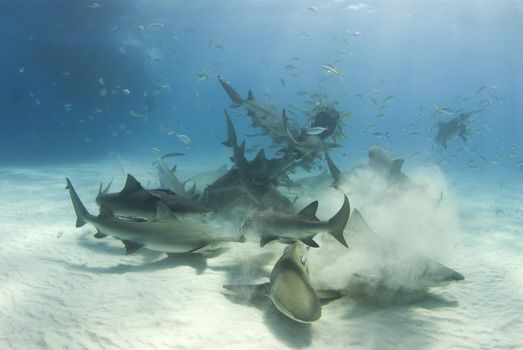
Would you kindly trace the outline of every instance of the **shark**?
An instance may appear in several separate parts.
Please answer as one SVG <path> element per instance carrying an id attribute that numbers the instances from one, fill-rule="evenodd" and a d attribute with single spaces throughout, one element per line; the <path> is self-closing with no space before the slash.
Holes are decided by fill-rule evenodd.
<path id="1" fill-rule="evenodd" d="M 340 145 L 333 143 L 328 143 L 324 142 L 320 135 L 311 135 L 306 133 L 302 133 L 301 137 L 295 138 L 288 129 L 286 129 L 288 144 L 289 148 L 298 152 L 305 157 L 314 155 L 320 153 L 325 152 L 329 149 L 333 148 L 340 147 Z"/>
<path id="2" fill-rule="evenodd" d="M 227 126 L 227 132 L 228 138 L 222 144 L 233 149 L 233 155 L 231 159 L 235 165 L 234 171 L 241 186 L 250 199 L 262 209 L 271 208 L 288 212 L 292 211 L 292 204 L 289 199 L 280 193 L 271 181 L 286 169 L 286 165 L 282 165 L 278 162 L 278 166 L 273 166 L 277 163 L 271 163 L 265 156 L 264 152 L 260 151 L 254 160 L 248 161 L 245 156 L 245 140 L 238 147 L 237 143 L 237 137 L 235 129 L 229 114 L 225 111 Z M 276 173 L 273 171 L 271 176 L 271 167 L 273 170 L 278 169 Z"/>
<path id="3" fill-rule="evenodd" d="M 339 147 L 341 146 L 337 144 L 332 142 L 325 142 L 324 137 L 320 134 L 313 134 L 307 133 L 307 129 L 302 129 L 300 134 L 296 137 L 292 134 L 288 127 L 288 118 L 287 118 L 284 110 L 282 117 L 283 123 L 285 127 L 286 136 L 289 149 L 296 151 L 303 157 L 313 156 L 319 153 L 325 152 L 329 149 Z"/>
<path id="4" fill-rule="evenodd" d="M 242 227 L 242 231 L 261 235 L 260 246 L 263 246 L 272 241 L 277 240 L 287 243 L 298 240 L 312 247 L 320 247 L 312 238 L 319 233 L 328 233 L 346 247 L 348 246 L 343 234 L 346 225 L 350 215 L 350 206 L 348 198 L 344 194 L 344 201 L 342 206 L 339 210 L 332 218 L 327 221 L 321 221 L 316 217 L 316 213 L 318 206 L 318 201 L 314 201 L 301 210 L 298 214 L 289 214 L 273 210 L 272 209 L 256 212 L 245 221 Z"/>
<path id="5" fill-rule="evenodd" d="M 437 124 L 438 130 L 436 135 L 434 138 L 434 143 L 437 145 L 446 149 L 449 142 L 458 137 L 460 137 L 465 143 L 468 138 L 468 128 L 470 121 L 473 116 L 482 110 L 475 110 L 473 111 L 460 113 L 459 115 L 451 119 L 444 122 L 440 122 Z"/>
<path id="6" fill-rule="evenodd" d="M 466 278 L 460 273 L 449 267 L 431 258 L 416 252 L 410 251 L 408 247 L 402 247 L 400 242 L 395 242 L 373 231 L 358 209 L 354 209 L 348 224 L 347 229 L 351 232 L 353 239 L 358 239 L 364 242 L 367 249 L 371 249 L 372 253 L 384 260 L 396 261 L 399 258 L 395 255 L 400 251 L 402 256 L 407 256 L 409 257 L 397 262 L 398 267 L 389 266 L 385 267 L 381 277 L 377 275 L 373 276 L 358 275 L 361 279 L 366 279 L 370 282 L 387 285 L 389 271 L 398 268 L 402 271 L 405 271 L 405 265 L 412 266 L 412 275 L 409 276 L 408 282 L 413 283 L 419 287 L 431 287 L 452 282 L 462 281 Z M 382 279 L 377 281 L 378 277 Z"/>
<path id="7" fill-rule="evenodd" d="M 286 137 L 286 132 L 282 117 L 282 114 L 269 107 L 262 104 L 256 101 L 251 90 L 249 90 L 247 99 L 242 98 L 230 84 L 219 76 L 218 75 L 218 80 L 231 100 L 232 102 L 231 108 L 245 107 L 248 115 L 251 118 L 253 127 L 259 127 L 277 143 L 281 143 L 285 141 Z"/>
<path id="8" fill-rule="evenodd" d="M 352 170 L 361 169 L 366 169 L 380 176 L 386 180 L 389 185 L 395 185 L 413 187 L 421 187 L 414 184 L 412 181 L 402 170 L 403 165 L 405 161 L 404 159 L 392 159 L 384 149 L 379 146 L 373 146 L 369 149 L 368 156 L 368 163 L 357 166 Z"/>
<path id="9" fill-rule="evenodd" d="M 290 200 L 278 191 L 271 181 L 269 176 L 263 173 L 257 172 L 245 158 L 245 141 L 243 141 L 241 145 L 234 148 L 234 154 L 233 158 L 237 169 L 239 181 L 251 200 L 257 204 L 260 208 L 265 209 L 270 208 L 285 212 L 292 212 L 292 204 Z"/>
<path id="10" fill-rule="evenodd" d="M 158 161 L 152 163 L 157 165 L 158 169 L 160 185 L 163 188 L 168 189 L 175 193 L 179 196 L 191 198 L 195 197 L 195 185 L 188 191 L 184 188 L 187 181 L 183 182 L 179 180 L 175 173 L 176 171 L 176 165 L 171 168 L 170 169 L 165 161 L 166 158 L 170 157 L 181 156 L 185 154 L 183 153 L 174 152 L 163 155 Z"/>
<path id="11" fill-rule="evenodd" d="M 249 294 L 253 297 L 264 297 L 269 298 L 277 310 L 287 317 L 299 323 L 311 323 L 320 319 L 322 314 L 322 301 L 339 298 L 342 294 L 336 291 L 319 291 L 314 289 L 310 282 L 308 269 L 306 265 L 308 251 L 308 247 L 296 240 L 293 244 L 287 246 L 283 254 L 276 263 L 273 268 L 271 273 L 269 282 L 257 285 L 224 285 L 223 287 L 234 292 Z"/>
<path id="12" fill-rule="evenodd" d="M 126 249 L 126 254 L 130 254 L 142 248 L 168 253 L 181 253 L 198 252 L 226 242 L 244 242 L 243 236 L 227 235 L 218 233 L 221 229 L 208 225 L 186 222 L 177 217 L 165 204 L 160 201 L 156 203 L 156 214 L 153 220 L 133 219 L 125 219 L 114 216 L 110 208 L 102 205 L 99 216 L 95 216 L 89 213 L 77 194 L 70 180 L 66 180 L 73 207 L 77 216 L 76 227 L 81 227 L 89 223 L 97 228 L 96 239 L 111 236 L 123 242 Z"/>
<path id="13" fill-rule="evenodd" d="M 101 187 L 95 201 L 99 207 L 105 206 L 111 210 L 114 215 L 126 217 L 152 218 L 156 215 L 158 202 L 165 204 L 171 211 L 181 214 L 196 213 L 200 214 L 214 211 L 205 205 L 186 197 L 179 196 L 170 190 L 158 189 L 146 189 L 130 174 L 128 173 L 125 185 L 120 192 L 112 193 L 108 193 L 107 189 L 102 192 Z"/>

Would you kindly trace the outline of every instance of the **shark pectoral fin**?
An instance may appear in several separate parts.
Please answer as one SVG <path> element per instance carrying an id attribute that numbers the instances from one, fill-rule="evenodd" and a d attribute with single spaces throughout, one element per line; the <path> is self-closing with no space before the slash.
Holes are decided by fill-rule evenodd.
<path id="1" fill-rule="evenodd" d="M 175 219 L 176 217 L 169 207 L 168 207 L 162 202 L 160 201 L 156 203 L 156 210 L 155 221 L 157 221 L 167 219 Z"/>
<path id="2" fill-rule="evenodd" d="M 122 194 L 126 194 L 135 192 L 143 189 L 143 188 L 139 182 L 130 174 L 128 174 L 127 177 L 126 183 L 124 187 L 120 192 Z"/>
<path id="3" fill-rule="evenodd" d="M 212 258 L 216 257 L 225 253 L 231 249 L 230 247 L 217 247 L 210 245 L 206 245 L 204 246 L 196 249 L 190 252 L 191 253 L 199 254 L 205 258 Z"/>
<path id="4" fill-rule="evenodd" d="M 318 221 L 320 220 L 316 217 L 316 213 L 318 208 L 318 202 L 317 200 L 312 202 L 300 211 L 298 214 L 299 215 L 314 221 Z"/>
<path id="5" fill-rule="evenodd" d="M 93 236 L 98 239 L 99 239 L 107 237 L 108 235 L 99 231 L 97 231 L 97 233 Z"/>
<path id="6" fill-rule="evenodd" d="M 311 247 L 318 248 L 319 246 L 313 239 L 312 237 L 310 237 L 306 238 L 300 239 L 300 241 L 307 245 Z"/>
<path id="7" fill-rule="evenodd" d="M 126 250 L 126 255 L 127 255 L 131 254 L 145 246 L 142 244 L 138 243 L 127 240 L 122 240 L 123 244 L 124 243 Z"/>
<path id="8" fill-rule="evenodd" d="M 345 292 L 341 290 L 332 290 L 323 289 L 319 290 L 315 290 L 322 305 L 325 305 L 332 301 L 340 298 L 344 296 Z"/>
<path id="9" fill-rule="evenodd" d="M 201 246 L 198 247 L 190 251 L 190 253 L 199 253 L 203 255 L 203 253 L 209 249 L 210 249 L 209 244 L 206 243 Z"/>
<path id="10" fill-rule="evenodd" d="M 263 247 L 268 243 L 278 239 L 278 236 L 265 236 L 260 239 L 260 247 Z"/>

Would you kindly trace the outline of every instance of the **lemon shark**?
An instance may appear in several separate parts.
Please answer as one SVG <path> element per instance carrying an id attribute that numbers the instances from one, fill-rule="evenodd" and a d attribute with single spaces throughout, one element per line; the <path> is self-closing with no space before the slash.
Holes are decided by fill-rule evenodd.
<path id="1" fill-rule="evenodd" d="M 103 238 L 107 236 L 111 236 L 122 241 L 126 249 L 126 254 L 130 254 L 143 247 L 156 251 L 168 253 L 177 253 L 198 252 L 205 248 L 211 247 L 217 244 L 227 242 L 243 242 L 243 236 L 226 235 L 217 233 L 223 228 L 216 228 L 210 225 L 192 223 L 181 220 L 162 202 L 156 202 L 156 215 L 153 221 L 138 219 L 125 219 L 114 216 L 109 207 L 103 205 L 98 216 L 91 215 L 81 201 L 69 179 L 66 179 L 69 192 L 75 212 L 77 216 L 76 227 L 80 227 L 88 223 L 92 224 L 98 231 L 94 237 Z"/>
<path id="2" fill-rule="evenodd" d="M 377 233 L 371 229 L 369 225 L 358 210 L 354 209 L 347 227 L 354 239 L 360 240 L 359 248 L 369 249 L 375 256 L 379 257 L 380 261 L 396 261 L 395 263 L 386 266 L 382 274 L 377 273 L 371 277 L 366 277 L 368 281 L 374 280 L 383 285 L 387 285 L 389 279 L 394 279 L 389 275 L 393 271 L 397 270 L 404 271 L 411 271 L 407 281 L 420 287 L 430 287 L 452 282 L 462 281 L 466 278 L 460 273 L 449 267 L 429 257 L 414 251 L 398 242 L 393 241 Z M 393 285 L 399 283 L 393 280 Z M 359 278 L 365 278 L 361 274 Z"/>
<path id="3" fill-rule="evenodd" d="M 171 211 L 181 214 L 194 213 L 207 213 L 212 211 L 212 209 L 204 205 L 189 198 L 180 196 L 170 190 L 160 189 L 146 189 L 130 174 L 128 174 L 125 185 L 120 192 L 113 193 L 109 193 L 107 188 L 102 191 L 100 186 L 99 193 L 96 198 L 96 202 L 100 208 L 104 206 L 112 211 L 114 215 L 128 217 L 153 218 L 157 212 L 157 203 L 161 202 L 167 206 Z"/>
<path id="4" fill-rule="evenodd" d="M 322 312 L 322 300 L 330 300 L 338 298 L 342 296 L 341 292 L 333 291 L 319 291 L 314 289 L 311 284 L 309 278 L 309 273 L 306 264 L 308 248 L 298 240 L 291 245 L 287 246 L 283 254 L 276 263 L 272 270 L 269 282 L 257 285 L 224 285 L 223 287 L 234 292 L 241 294 L 249 294 L 253 297 L 261 296 L 269 298 L 278 311 L 293 320 L 302 323 L 310 323 L 320 319 Z"/>
<path id="5" fill-rule="evenodd" d="M 260 127 L 268 135 L 272 137 L 275 142 L 283 143 L 286 138 L 286 131 L 281 114 L 273 109 L 260 103 L 255 100 L 251 90 L 249 90 L 247 99 L 242 98 L 230 84 L 219 76 L 218 79 L 225 91 L 232 101 L 231 107 L 236 108 L 244 106 L 246 108 L 248 116 L 251 118 L 253 127 Z"/>
<path id="6" fill-rule="evenodd" d="M 174 152 L 163 155 L 159 160 L 154 162 L 153 164 L 156 164 L 158 168 L 159 179 L 161 187 L 170 190 L 179 196 L 191 198 L 195 197 L 195 192 L 196 186 L 195 183 L 190 190 L 186 190 L 185 185 L 187 181 L 183 182 L 179 180 L 175 173 L 176 171 L 176 164 L 170 169 L 165 161 L 166 158 L 185 155 L 182 153 Z"/>
<path id="7" fill-rule="evenodd" d="M 312 202 L 297 214 L 289 214 L 271 209 L 257 212 L 245 221 L 242 228 L 243 232 L 261 235 L 260 246 L 263 246 L 269 242 L 276 240 L 288 243 L 297 240 L 301 241 L 309 246 L 315 247 L 319 247 L 312 237 L 319 233 L 327 233 L 331 235 L 343 245 L 348 247 L 343 234 L 346 225 L 350 215 L 350 205 L 347 196 L 344 194 L 344 201 L 342 206 L 336 214 L 328 221 L 321 221 L 316 217 L 316 213 L 318 206 L 318 201 Z"/>
<path id="8" fill-rule="evenodd" d="M 468 127 L 470 123 L 471 118 L 482 110 L 473 110 L 475 111 L 461 113 L 457 116 L 451 119 L 437 124 L 438 128 L 437 134 L 434 138 L 434 143 L 446 149 L 448 142 L 458 137 L 460 137 L 465 143 L 468 138 Z"/>
<path id="9" fill-rule="evenodd" d="M 274 185 L 272 180 L 290 167 L 290 163 L 280 164 L 280 160 L 271 162 L 265 157 L 263 150 L 259 152 L 254 160 L 248 161 L 245 156 L 245 140 L 238 147 L 237 143 L 237 137 L 235 129 L 231 119 L 226 111 L 227 130 L 228 138 L 222 144 L 233 149 L 233 155 L 231 159 L 235 164 L 234 170 L 237 175 L 237 179 L 242 188 L 252 201 L 258 206 L 263 209 L 272 208 L 287 212 L 292 211 L 292 204 L 287 197 L 280 193 Z"/>

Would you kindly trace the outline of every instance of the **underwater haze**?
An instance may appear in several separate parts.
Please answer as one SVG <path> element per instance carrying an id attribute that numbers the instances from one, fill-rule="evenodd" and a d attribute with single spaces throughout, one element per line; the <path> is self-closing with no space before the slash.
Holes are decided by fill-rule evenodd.
<path id="1" fill-rule="evenodd" d="M 523 2 L 515 0 L 426 1 L 346 0 L 312 1 L 42 0 L 0 1 L 0 199 L 0 349 L 90 348 L 177 349 L 341 348 L 374 349 L 523 348 Z"/>

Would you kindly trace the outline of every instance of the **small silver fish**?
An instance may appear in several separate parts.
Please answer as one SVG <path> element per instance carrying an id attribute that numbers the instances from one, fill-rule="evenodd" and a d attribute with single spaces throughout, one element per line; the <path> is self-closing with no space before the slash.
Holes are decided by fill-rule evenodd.
<path id="1" fill-rule="evenodd" d="M 147 24 L 147 29 L 155 29 L 164 28 L 165 26 L 164 24 L 160 23 L 152 23 L 148 25 Z"/>
<path id="2" fill-rule="evenodd" d="M 191 144 L 191 140 L 187 135 L 183 134 L 181 134 L 175 133 L 176 137 L 184 144 L 187 145 Z"/>

